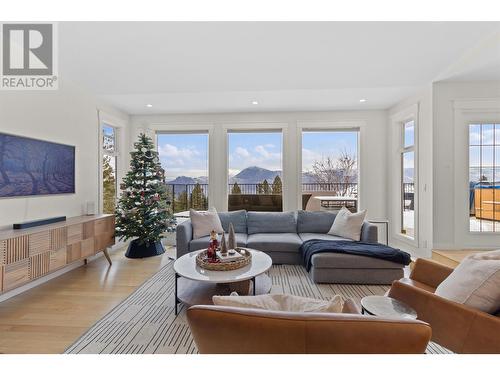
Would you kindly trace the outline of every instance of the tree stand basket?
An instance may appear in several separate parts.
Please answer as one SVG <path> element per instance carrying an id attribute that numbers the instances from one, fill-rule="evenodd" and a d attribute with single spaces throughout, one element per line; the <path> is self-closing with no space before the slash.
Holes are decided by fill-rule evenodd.
<path id="1" fill-rule="evenodd" d="M 126 258 L 142 258 L 160 255 L 164 253 L 165 250 L 161 242 L 152 243 L 148 243 L 144 242 L 140 243 L 138 239 L 131 241 L 125 254 Z"/>

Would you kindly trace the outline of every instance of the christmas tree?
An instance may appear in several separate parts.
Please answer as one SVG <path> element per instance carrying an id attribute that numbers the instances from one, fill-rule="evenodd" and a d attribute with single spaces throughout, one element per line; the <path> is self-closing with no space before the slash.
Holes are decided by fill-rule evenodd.
<path id="1" fill-rule="evenodd" d="M 121 239 L 134 239 L 130 244 L 126 254 L 127 257 L 138 258 L 161 254 L 164 250 L 160 241 L 165 232 L 173 230 L 174 220 L 170 207 L 165 182 L 165 172 L 162 168 L 157 153 L 154 149 L 153 139 L 141 133 L 138 140 L 134 145 L 135 150 L 130 153 L 131 157 L 130 169 L 124 178 L 120 187 L 122 191 L 116 210 L 116 235 Z"/>

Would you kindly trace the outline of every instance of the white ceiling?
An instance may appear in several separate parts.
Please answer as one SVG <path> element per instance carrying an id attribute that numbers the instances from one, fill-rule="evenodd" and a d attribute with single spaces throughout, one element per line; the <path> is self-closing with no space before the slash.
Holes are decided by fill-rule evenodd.
<path id="1" fill-rule="evenodd" d="M 500 23 L 375 23 L 371 22 L 265 23 L 250 23 L 112 22 L 92 23 L 61 22 L 59 28 L 60 76 L 87 88 L 103 99 L 130 114 L 197 112 L 218 112 L 304 110 L 373 109 L 387 108 L 410 95 L 440 75 L 483 39 L 500 30 Z M 498 74 L 498 69 L 481 71 L 481 80 Z M 362 98 L 368 99 L 364 104 L 358 101 Z M 153 104 L 152 108 L 145 107 L 147 103 Z M 251 104 L 256 99 L 259 105 Z"/>

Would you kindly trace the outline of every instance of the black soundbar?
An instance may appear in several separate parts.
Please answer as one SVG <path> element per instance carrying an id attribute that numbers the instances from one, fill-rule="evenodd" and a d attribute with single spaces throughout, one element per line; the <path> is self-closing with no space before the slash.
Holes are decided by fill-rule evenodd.
<path id="1" fill-rule="evenodd" d="M 59 216 L 61 217 L 56 217 L 44 219 L 37 220 L 21 223 L 19 223 L 13 224 L 13 229 L 25 229 L 38 226 L 50 224 L 58 222 L 65 221 L 66 220 L 66 216 Z"/>

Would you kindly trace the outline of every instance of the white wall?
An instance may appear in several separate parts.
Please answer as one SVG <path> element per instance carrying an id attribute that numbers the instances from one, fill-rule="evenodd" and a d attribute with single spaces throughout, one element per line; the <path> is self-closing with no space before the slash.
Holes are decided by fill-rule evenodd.
<path id="1" fill-rule="evenodd" d="M 368 209 L 368 218 L 386 218 L 386 155 L 386 126 L 387 120 L 386 111 L 340 111 L 336 112 L 289 112 L 257 113 L 199 114 L 131 116 L 131 146 L 140 132 L 154 129 L 171 130 L 180 130 L 209 129 L 213 138 L 210 149 L 210 191 L 215 193 L 210 194 L 210 204 L 221 210 L 227 209 L 227 173 L 224 129 L 234 127 L 256 127 L 263 126 L 282 127 L 284 132 L 283 158 L 284 162 L 284 210 L 294 210 L 299 208 L 299 187 L 301 166 L 298 154 L 299 146 L 298 127 L 318 126 L 323 127 L 360 127 L 360 207 Z"/>
<path id="2" fill-rule="evenodd" d="M 129 118 L 122 113 L 99 103 L 95 98 L 70 85 L 62 83 L 59 90 L 53 91 L 20 91 L 0 92 L 0 132 L 24 136 L 76 146 L 76 194 L 38 196 L 0 199 L 0 227 L 10 226 L 11 223 L 61 215 L 72 216 L 84 214 L 85 201 L 98 201 L 98 108 L 121 120 L 122 124 L 127 124 Z M 124 140 L 128 138 L 127 128 L 123 129 Z"/>
<path id="3" fill-rule="evenodd" d="M 434 143 L 433 147 L 434 187 L 433 191 L 434 201 L 433 205 L 434 219 L 433 227 L 434 239 L 434 247 L 438 249 L 491 248 L 500 248 L 500 234 L 494 234 L 490 233 L 480 234 L 469 233 L 467 225 L 468 185 L 466 180 L 468 152 L 467 143 L 464 134 L 467 120 L 476 121 L 500 121 L 500 107 L 496 104 L 488 104 L 500 99 L 500 82 L 442 82 L 434 83 L 433 90 L 434 125 L 433 130 Z M 459 101 L 467 101 L 472 103 L 469 108 L 464 110 L 460 108 Z"/>
<path id="4" fill-rule="evenodd" d="M 388 131 L 389 138 L 387 151 L 388 171 L 387 210 L 390 222 L 390 241 L 393 246 L 404 248 L 415 256 L 424 257 L 430 257 L 433 244 L 433 206 L 432 189 L 433 183 L 432 162 L 433 158 L 432 147 L 432 110 L 432 85 L 428 85 L 422 91 L 390 108 L 389 112 Z M 416 157 L 417 183 L 416 214 L 418 218 L 416 222 L 417 231 L 415 241 L 405 241 L 404 237 L 399 235 L 400 223 L 400 144 L 399 121 L 391 121 L 399 116 L 412 111 L 416 108 Z"/>

